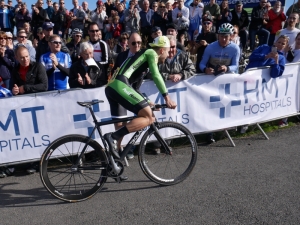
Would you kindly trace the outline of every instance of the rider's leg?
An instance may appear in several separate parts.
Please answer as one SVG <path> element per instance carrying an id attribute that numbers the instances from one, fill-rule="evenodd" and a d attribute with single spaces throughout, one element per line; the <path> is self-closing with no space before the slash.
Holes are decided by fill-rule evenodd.
<path id="1" fill-rule="evenodd" d="M 121 123 L 116 123 L 114 124 L 115 128 L 116 131 L 123 127 L 128 123 L 126 122 L 119 122 Z M 118 140 L 117 145 L 118 149 L 121 149 L 121 144 L 123 137 L 122 137 Z"/>

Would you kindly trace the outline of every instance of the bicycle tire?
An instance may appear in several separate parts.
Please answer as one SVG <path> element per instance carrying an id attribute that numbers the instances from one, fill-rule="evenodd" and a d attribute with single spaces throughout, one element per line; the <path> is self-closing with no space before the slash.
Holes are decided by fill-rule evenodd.
<path id="1" fill-rule="evenodd" d="M 168 121 L 159 123 L 158 130 L 161 135 L 168 134 L 168 138 L 164 138 L 165 140 L 172 149 L 172 154 L 167 154 L 163 147 L 154 135 L 155 131 L 150 129 L 144 134 L 140 142 L 139 152 L 138 157 L 139 163 L 145 175 L 152 181 L 158 184 L 167 186 L 176 184 L 186 179 L 192 171 L 197 161 L 197 143 L 192 133 L 184 126 L 175 122 L 166 122 Z M 161 153 L 157 154 L 153 154 L 153 150 L 157 144 L 160 145 Z"/>
<path id="2" fill-rule="evenodd" d="M 61 200 L 69 202 L 77 202 L 87 200 L 96 194 L 102 187 L 106 181 L 107 177 L 107 157 L 101 146 L 95 140 L 89 139 L 89 137 L 78 135 L 68 135 L 59 138 L 52 142 L 46 149 L 41 157 L 40 166 L 40 177 L 43 184 L 50 194 Z M 84 155 L 80 162 L 81 169 L 80 167 L 76 172 L 73 167 L 80 153 L 87 142 L 88 142 L 87 148 Z"/>

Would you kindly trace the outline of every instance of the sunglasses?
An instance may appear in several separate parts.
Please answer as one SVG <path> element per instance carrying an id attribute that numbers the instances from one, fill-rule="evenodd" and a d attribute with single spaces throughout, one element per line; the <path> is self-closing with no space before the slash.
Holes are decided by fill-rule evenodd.
<path id="1" fill-rule="evenodd" d="M 140 41 L 136 41 L 138 42 L 134 42 L 130 43 L 134 46 L 137 45 L 141 45 L 143 43 Z"/>
<path id="2" fill-rule="evenodd" d="M 12 37 L 8 37 L 5 39 L 9 40 L 12 40 Z"/>
<path id="3" fill-rule="evenodd" d="M 0 36 L 0 40 L 7 40 L 5 38 L 1 37 Z"/>
<path id="4" fill-rule="evenodd" d="M 5 48 L 7 46 L 3 45 L 0 45 L 0 48 Z"/>
<path id="5" fill-rule="evenodd" d="M 26 39 L 28 37 L 26 36 L 17 36 L 22 39 Z"/>
<path id="6" fill-rule="evenodd" d="M 80 35 L 75 35 L 75 37 L 83 37 Z"/>
<path id="7" fill-rule="evenodd" d="M 88 30 L 93 33 L 99 32 L 99 30 Z"/>
<path id="8" fill-rule="evenodd" d="M 57 45 L 61 45 L 63 43 L 59 41 L 52 41 L 50 42 Z"/>
<path id="9" fill-rule="evenodd" d="M 165 6 L 161 6 L 160 8 L 167 8 Z"/>
<path id="10" fill-rule="evenodd" d="M 170 46 L 171 50 L 172 49 L 176 48 L 176 46 Z"/>

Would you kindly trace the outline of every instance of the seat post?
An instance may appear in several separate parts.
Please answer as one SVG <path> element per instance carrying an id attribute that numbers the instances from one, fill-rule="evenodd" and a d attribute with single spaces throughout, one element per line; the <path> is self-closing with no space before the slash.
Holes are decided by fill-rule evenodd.
<path id="1" fill-rule="evenodd" d="M 91 114 L 95 124 L 96 123 L 98 122 L 95 115 L 93 110 L 91 106 L 88 106 L 88 108 Z"/>

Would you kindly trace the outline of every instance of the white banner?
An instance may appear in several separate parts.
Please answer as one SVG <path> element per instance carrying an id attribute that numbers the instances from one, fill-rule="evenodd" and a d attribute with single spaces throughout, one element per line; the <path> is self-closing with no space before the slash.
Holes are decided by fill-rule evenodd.
<path id="1" fill-rule="evenodd" d="M 185 81 L 177 83 L 166 82 L 170 97 L 179 104 L 175 110 L 165 109 L 154 113 L 159 121 L 176 121 L 185 125 L 194 133 L 212 131 L 241 125 L 257 123 L 293 114 L 299 111 L 298 77 L 299 65 L 287 65 L 283 76 L 275 79 L 270 78 L 268 69 L 262 69 L 249 71 L 241 75 L 237 74 L 227 74 L 215 77 L 209 75 L 195 76 Z M 104 103 L 94 105 L 94 110 L 98 119 L 102 121 L 110 119 L 109 105 L 105 97 L 104 88 L 73 90 L 58 92 L 47 92 L 34 95 L 27 95 L 1 99 L 0 122 L 0 164 L 39 159 L 46 146 L 52 141 L 61 136 L 69 134 L 77 134 L 88 135 L 93 127 L 93 122 L 88 109 L 78 105 L 76 101 L 90 101 L 94 99 L 104 100 Z M 152 81 L 145 81 L 140 89 L 155 103 L 164 103 L 163 97 L 158 92 Z M 113 125 L 102 126 L 103 133 L 115 131 Z M 128 136 L 123 142 L 127 142 L 130 136 Z M 128 113 L 129 117 L 133 113 Z"/>

